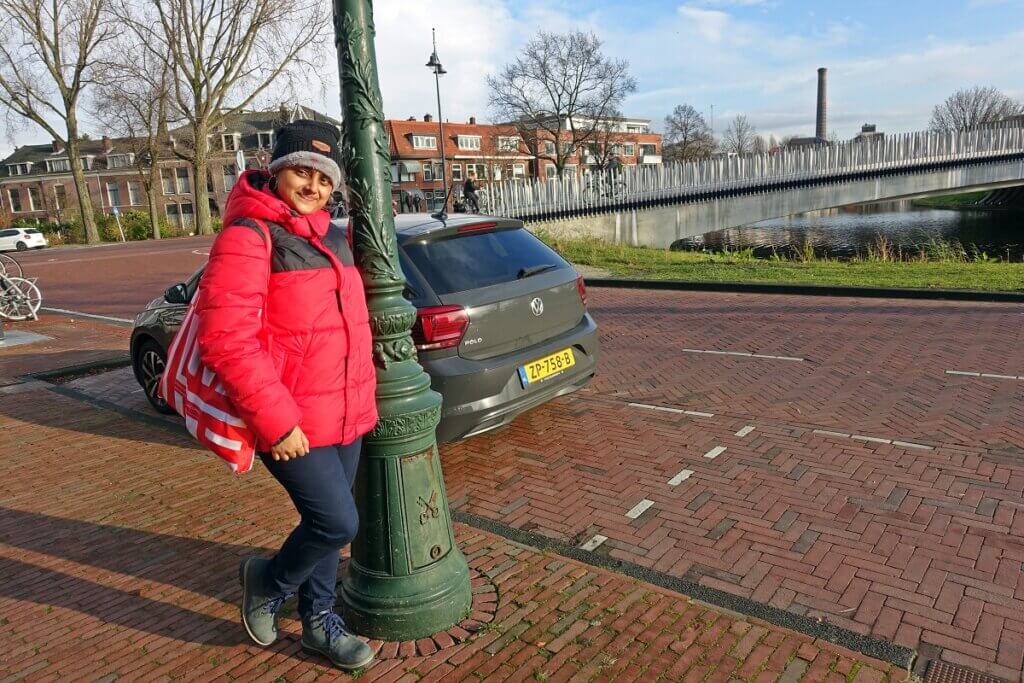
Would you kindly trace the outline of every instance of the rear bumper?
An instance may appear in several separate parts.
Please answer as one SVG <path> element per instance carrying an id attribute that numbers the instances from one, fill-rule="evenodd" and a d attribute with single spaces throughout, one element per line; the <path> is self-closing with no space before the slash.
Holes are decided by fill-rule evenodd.
<path id="1" fill-rule="evenodd" d="M 595 373 L 599 351 L 597 324 L 587 313 L 578 326 L 535 347 L 519 352 L 481 361 L 469 360 L 456 356 L 434 359 L 422 358 L 421 362 L 432 378 L 432 388 L 444 397 L 441 420 L 437 430 L 437 439 L 442 442 L 455 441 L 506 425 L 522 413 L 560 396 L 573 392 L 587 384 Z M 519 380 L 518 367 L 571 346 L 577 363 L 572 368 L 535 386 L 524 388 Z"/>

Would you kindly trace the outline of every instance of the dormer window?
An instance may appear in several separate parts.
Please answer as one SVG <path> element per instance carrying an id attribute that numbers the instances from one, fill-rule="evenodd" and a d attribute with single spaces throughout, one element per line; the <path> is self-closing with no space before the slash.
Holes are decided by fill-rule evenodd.
<path id="1" fill-rule="evenodd" d="M 88 155 L 80 158 L 81 163 L 84 170 L 92 170 L 94 155 Z"/>
<path id="2" fill-rule="evenodd" d="M 239 148 L 238 141 L 238 133 L 232 133 L 230 134 L 222 134 L 222 147 L 223 151 L 234 152 Z"/>
<path id="3" fill-rule="evenodd" d="M 12 176 L 29 174 L 31 171 L 32 162 L 26 162 L 24 163 L 7 165 L 8 171 L 8 175 Z"/>
<path id="4" fill-rule="evenodd" d="M 134 154 L 130 153 L 110 155 L 107 158 L 107 169 L 125 168 L 130 167 L 134 162 Z"/>
<path id="5" fill-rule="evenodd" d="M 476 150 L 481 150 L 481 136 L 463 135 L 458 135 L 457 139 L 458 141 L 458 147 L 461 149 Z"/>
<path id="6" fill-rule="evenodd" d="M 70 162 L 68 158 L 60 158 L 56 159 L 50 159 L 46 160 L 47 172 L 65 172 L 70 171 Z"/>
<path id="7" fill-rule="evenodd" d="M 436 136 L 420 135 L 413 135 L 412 137 L 413 149 L 437 149 L 437 141 Z"/>
<path id="8" fill-rule="evenodd" d="M 519 151 L 521 139 L 517 136 L 498 136 L 498 150 L 504 152 L 514 152 Z"/>
<path id="9" fill-rule="evenodd" d="M 274 136 L 272 131 L 267 131 L 265 132 L 258 132 L 257 136 L 258 138 L 258 147 L 265 149 L 269 149 L 273 147 L 273 138 Z"/>

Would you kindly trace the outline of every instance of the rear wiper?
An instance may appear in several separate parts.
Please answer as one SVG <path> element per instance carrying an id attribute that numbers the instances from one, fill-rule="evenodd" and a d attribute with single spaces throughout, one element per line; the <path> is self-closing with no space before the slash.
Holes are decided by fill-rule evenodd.
<path id="1" fill-rule="evenodd" d="M 542 264 L 521 269 L 518 273 L 517 279 L 522 279 L 559 267 L 555 264 Z"/>

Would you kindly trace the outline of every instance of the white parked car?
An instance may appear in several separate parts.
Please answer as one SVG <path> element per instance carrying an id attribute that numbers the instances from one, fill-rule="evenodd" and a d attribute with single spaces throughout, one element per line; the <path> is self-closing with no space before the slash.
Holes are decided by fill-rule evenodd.
<path id="1" fill-rule="evenodd" d="M 0 251 L 24 251 L 28 249 L 34 249 L 43 248 L 48 246 L 48 242 L 45 236 L 38 229 L 32 228 L 10 228 L 6 229 L 0 229 Z"/>

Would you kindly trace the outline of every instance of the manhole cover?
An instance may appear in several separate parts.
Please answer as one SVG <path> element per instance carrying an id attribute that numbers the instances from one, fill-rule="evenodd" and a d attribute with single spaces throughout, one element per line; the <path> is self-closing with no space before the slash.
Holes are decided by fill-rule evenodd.
<path id="1" fill-rule="evenodd" d="M 932 661 L 929 666 L 925 679 L 925 683 L 1008 683 L 1001 679 L 966 668 L 940 661 Z"/>

